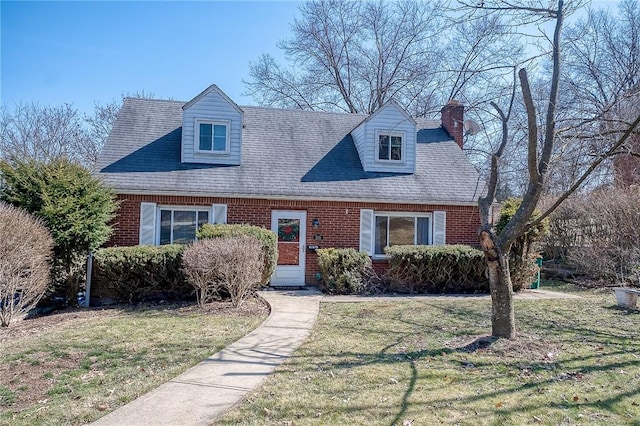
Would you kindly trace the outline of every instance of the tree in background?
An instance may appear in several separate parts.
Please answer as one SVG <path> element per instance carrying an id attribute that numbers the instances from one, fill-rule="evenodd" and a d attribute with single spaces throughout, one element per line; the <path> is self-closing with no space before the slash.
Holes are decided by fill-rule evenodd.
<path id="1" fill-rule="evenodd" d="M 474 103 L 465 98 L 467 88 L 475 86 L 476 94 L 496 91 L 495 81 L 488 85 L 488 75 L 509 73 L 510 67 L 505 67 L 505 58 L 511 63 L 520 56 L 522 50 L 518 44 L 506 43 L 504 27 L 499 18 L 494 16 L 465 25 L 455 26 L 443 13 L 442 2 L 376 1 L 363 2 L 359 1 L 328 0 L 303 2 L 299 9 L 301 17 L 291 25 L 292 37 L 279 43 L 278 47 L 284 52 L 289 66 L 279 64 L 268 54 L 249 64 L 251 81 L 246 82 L 247 92 L 260 104 L 278 107 L 358 113 L 372 113 L 390 99 L 395 99 L 415 116 L 424 116 L 439 110 L 449 100 L 455 97 L 467 104 Z"/>
<path id="2" fill-rule="evenodd" d="M 0 160 L 0 176 L 2 183 L 0 187 L 0 199 L 14 205 L 22 208 L 43 220 L 50 231 L 55 243 L 53 265 L 53 275 L 54 285 L 51 290 L 56 293 L 63 293 L 71 302 L 76 296 L 84 279 L 83 268 L 87 254 L 107 241 L 112 231 L 108 224 L 113 217 L 117 206 L 113 192 L 102 184 L 99 179 L 91 175 L 90 171 L 66 158 L 58 158 L 46 163 L 31 160 L 21 161 Z"/>
<path id="3" fill-rule="evenodd" d="M 616 98 L 613 105 L 608 104 L 588 114 L 586 110 L 564 109 L 560 99 L 563 64 L 561 60 L 562 31 L 565 15 L 576 3 L 571 1 L 566 9 L 563 0 L 548 4 L 535 0 L 516 6 L 508 1 L 497 0 L 465 4 L 472 15 L 478 12 L 508 14 L 521 23 L 550 19 L 554 24 L 553 35 L 547 39 L 550 43 L 548 75 L 542 74 L 539 78 L 548 84 L 540 99 L 535 99 L 527 69 L 522 67 L 518 72 L 518 76 L 527 119 L 526 133 L 527 141 L 527 185 L 520 205 L 499 235 L 495 235 L 489 213 L 495 198 L 500 170 L 500 160 L 509 141 L 508 133 L 511 105 L 505 114 L 498 105 L 494 104 L 503 129 L 499 147 L 493 155 L 487 196 L 479 198 L 479 206 L 482 225 L 479 231 L 479 238 L 489 266 L 492 306 L 492 334 L 497 337 L 514 338 L 516 334 L 514 310 L 512 300 L 512 285 L 509 269 L 509 256 L 516 240 L 537 226 L 565 200 L 581 187 L 599 166 L 614 155 L 629 139 L 640 122 L 640 116 L 637 109 L 630 114 L 631 120 L 618 120 L 618 125 L 609 132 L 607 143 L 603 145 L 592 143 L 599 133 L 590 131 L 601 127 L 593 124 L 605 125 L 606 111 L 617 106 L 621 107 L 625 104 Z M 590 144 L 592 154 L 584 158 L 584 166 L 553 204 L 537 217 L 533 216 L 539 201 L 547 186 L 552 158 L 562 146 L 572 144 L 578 149 L 585 143 Z M 558 127 L 559 119 L 572 124 L 571 132 Z M 516 91 L 510 99 L 512 106 Z"/>
<path id="4" fill-rule="evenodd" d="M 26 313 L 37 304 L 45 292 L 49 283 L 50 261 L 52 252 L 53 242 L 49 232 L 41 220 L 37 219 L 25 211 L 0 201 L 0 327 L 8 327 L 13 319 Z"/>
<path id="5" fill-rule="evenodd" d="M 92 142 L 84 126 L 84 120 L 78 111 L 68 104 L 58 107 L 52 107 L 42 106 L 36 103 L 29 104 L 19 104 L 11 111 L 7 108 L 3 108 L 0 113 L 0 158 L 30 159 L 35 161 L 46 162 L 62 157 L 83 163 L 87 162 L 83 155 Z"/>
<path id="6" fill-rule="evenodd" d="M 44 163 L 63 158 L 76 162 L 90 169 L 95 165 L 98 156 L 107 139 L 122 104 L 119 100 L 104 104 L 95 103 L 93 114 L 82 114 L 68 103 L 61 106 L 45 106 L 35 103 L 16 105 L 12 108 L 4 107 L 0 108 L 0 158 L 9 160 L 14 159 L 22 161 L 31 160 Z M 154 98 L 154 94 L 141 91 L 132 94 L 126 93 L 122 97 Z"/>

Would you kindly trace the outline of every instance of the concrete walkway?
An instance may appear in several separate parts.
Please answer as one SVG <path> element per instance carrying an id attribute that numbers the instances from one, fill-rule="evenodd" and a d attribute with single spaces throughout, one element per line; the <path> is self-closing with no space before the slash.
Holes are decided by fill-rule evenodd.
<path id="1" fill-rule="evenodd" d="M 243 398 L 249 391 L 255 388 L 280 364 L 293 353 L 308 335 L 316 320 L 322 295 L 316 289 L 292 291 L 264 291 L 259 294 L 271 305 L 271 314 L 262 325 L 236 342 L 163 385 L 98 420 L 94 425 L 131 426 L 154 425 L 208 425 Z"/>
<path id="2" fill-rule="evenodd" d="M 294 352 L 308 335 L 316 320 L 320 303 L 358 302 L 390 300 L 402 301 L 451 298 L 489 298 L 488 295 L 397 295 L 371 296 L 325 296 L 312 287 L 305 290 L 275 291 L 264 291 L 259 294 L 271 305 L 271 313 L 265 322 L 252 332 L 184 373 L 128 404 L 105 416 L 92 424 L 101 426 L 186 425 L 208 425 L 242 399 L 247 393 L 255 388 L 279 365 Z M 544 290 L 526 290 L 515 294 L 515 299 L 554 299 L 579 298 L 579 296 Z"/>

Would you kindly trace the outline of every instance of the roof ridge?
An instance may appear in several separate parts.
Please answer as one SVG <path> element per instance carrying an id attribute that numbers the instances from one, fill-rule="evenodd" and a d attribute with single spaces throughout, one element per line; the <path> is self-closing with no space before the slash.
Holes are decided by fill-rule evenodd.
<path id="1" fill-rule="evenodd" d="M 162 102 L 179 103 L 184 104 L 187 102 L 178 100 L 168 99 L 149 98 L 139 97 L 133 97 L 127 96 L 122 99 L 126 100 L 143 101 L 158 102 Z"/>

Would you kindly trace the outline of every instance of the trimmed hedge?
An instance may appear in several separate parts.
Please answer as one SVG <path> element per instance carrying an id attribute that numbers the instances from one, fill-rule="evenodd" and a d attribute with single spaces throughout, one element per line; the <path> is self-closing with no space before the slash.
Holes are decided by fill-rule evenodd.
<path id="1" fill-rule="evenodd" d="M 261 281 L 261 285 L 267 285 L 276 267 L 278 257 L 277 246 L 277 237 L 275 233 L 264 228 L 245 224 L 241 225 L 213 224 L 205 224 L 200 229 L 197 234 L 198 239 L 239 237 L 239 236 L 248 235 L 256 237 L 262 243 L 264 267 L 262 274 Z"/>
<path id="2" fill-rule="evenodd" d="M 489 282 L 486 273 L 486 261 L 482 251 L 465 245 L 421 246 L 406 245 L 404 246 L 393 246 L 385 249 L 390 267 L 384 277 L 390 290 L 394 291 L 416 293 L 489 293 Z"/>
<path id="3" fill-rule="evenodd" d="M 193 287 L 186 282 L 182 269 L 182 257 L 184 245 L 117 247 L 98 249 L 94 254 L 92 284 L 92 296 L 97 297 L 108 297 L 129 303 L 156 299 L 181 300 L 193 297 L 194 291 Z"/>
<path id="4" fill-rule="evenodd" d="M 352 248 L 339 249 L 333 248 L 325 248 L 316 251 L 321 277 L 321 288 L 326 292 L 333 294 L 355 294 L 364 292 L 366 288 L 366 278 L 368 271 L 372 270 L 371 260 L 366 252 L 359 252 Z"/>

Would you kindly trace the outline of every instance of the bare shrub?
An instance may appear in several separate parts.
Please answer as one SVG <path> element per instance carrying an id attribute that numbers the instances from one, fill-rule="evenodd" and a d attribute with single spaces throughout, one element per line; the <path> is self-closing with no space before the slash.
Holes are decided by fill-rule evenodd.
<path id="1" fill-rule="evenodd" d="M 262 243 L 254 236 L 244 235 L 239 237 L 207 239 L 199 241 L 186 248 L 183 254 L 183 266 L 185 275 L 190 284 L 196 289 L 198 303 L 203 304 L 214 299 L 224 293 L 228 293 L 234 306 L 239 307 L 247 296 L 260 287 L 261 276 L 264 267 L 262 247 Z"/>
<path id="2" fill-rule="evenodd" d="M 0 326 L 8 327 L 13 319 L 26 313 L 36 305 L 47 289 L 49 283 L 50 263 L 53 246 L 53 242 L 48 230 L 41 221 L 35 218 L 25 211 L 8 204 L 0 202 Z"/>
<path id="3" fill-rule="evenodd" d="M 638 270 L 640 263 L 640 189 L 636 188 L 621 189 L 619 188 L 596 191 L 585 197 L 574 200 L 551 217 L 551 231 L 557 235 L 554 240 L 546 243 L 557 253 L 567 253 L 567 259 L 581 271 L 593 278 L 613 282 L 626 282 L 638 284 Z"/>

